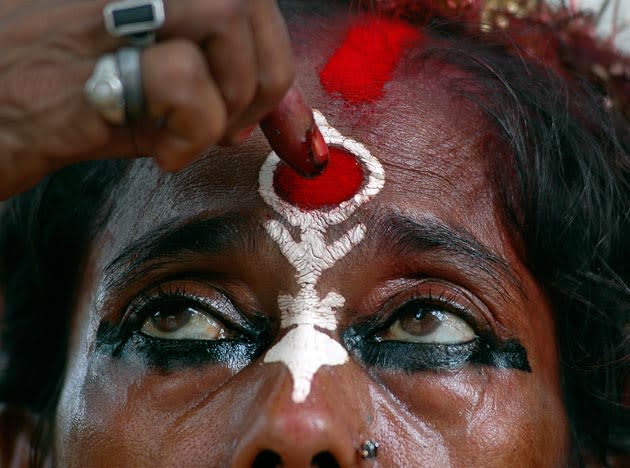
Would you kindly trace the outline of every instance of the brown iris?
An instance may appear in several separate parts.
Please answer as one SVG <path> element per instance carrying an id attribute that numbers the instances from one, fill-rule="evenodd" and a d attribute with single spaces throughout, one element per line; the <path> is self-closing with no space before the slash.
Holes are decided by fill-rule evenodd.
<path id="1" fill-rule="evenodd" d="M 174 332 L 187 324 L 190 320 L 195 311 L 188 307 L 184 307 L 177 305 L 173 307 L 165 307 L 154 312 L 150 318 L 152 325 L 161 332 L 166 333 Z"/>
<path id="2" fill-rule="evenodd" d="M 441 326 L 444 313 L 440 312 L 441 311 L 432 310 L 421 305 L 413 303 L 405 307 L 411 309 L 408 311 L 404 311 L 399 319 L 399 325 L 402 330 L 412 335 L 420 336 L 427 335 L 436 331 Z"/>
<path id="3" fill-rule="evenodd" d="M 149 314 L 140 330 L 146 335 L 160 338 L 178 340 L 220 340 L 230 336 L 230 332 L 223 322 L 215 316 L 200 309 L 180 302 L 166 303 L 156 306 L 153 312 Z"/>
<path id="4" fill-rule="evenodd" d="M 425 300 L 420 299 L 411 301 L 401 306 L 395 314 L 397 318 L 386 330 L 376 336 L 378 341 L 394 341 L 418 343 L 453 344 L 467 342 L 473 340 L 476 336 L 474 331 L 469 324 L 455 313 L 447 311 L 446 306 L 441 307 Z"/>

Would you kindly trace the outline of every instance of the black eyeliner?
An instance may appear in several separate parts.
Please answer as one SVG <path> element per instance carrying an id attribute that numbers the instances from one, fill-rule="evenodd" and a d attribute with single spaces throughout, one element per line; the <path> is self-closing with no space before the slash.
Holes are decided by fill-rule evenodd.
<path id="1" fill-rule="evenodd" d="M 498 368 L 515 369 L 527 372 L 531 372 L 525 348 L 516 340 L 500 340 L 489 334 L 483 333 L 473 340 L 464 343 L 448 344 L 415 343 L 389 340 L 384 341 L 374 338 L 373 334 L 367 330 L 369 326 L 359 325 L 346 330 L 343 335 L 343 340 L 348 350 L 356 355 L 364 364 L 385 369 L 399 370 L 410 372 L 434 369 L 452 369 L 459 368 L 468 363 L 488 365 Z"/>
<path id="2" fill-rule="evenodd" d="M 138 356 L 145 361 L 148 367 L 169 371 L 208 364 L 220 364 L 232 369 L 239 369 L 245 366 L 260 355 L 267 347 L 269 339 L 262 333 L 254 338 L 212 340 L 173 340 L 148 336 L 135 329 L 129 335 L 110 322 L 102 322 L 97 330 L 96 337 L 97 346 L 101 351 L 118 359 L 124 359 L 133 356 Z"/>
<path id="3" fill-rule="evenodd" d="M 260 348 L 256 343 L 242 340 L 228 339 L 214 341 L 204 340 L 174 340 L 152 337 L 136 332 L 129 339 L 126 343 L 127 352 L 133 352 L 142 356 L 149 366 L 159 368 L 163 370 L 170 371 L 188 367 L 195 367 L 213 363 L 220 364 L 234 370 L 243 368 L 260 354 Z"/>

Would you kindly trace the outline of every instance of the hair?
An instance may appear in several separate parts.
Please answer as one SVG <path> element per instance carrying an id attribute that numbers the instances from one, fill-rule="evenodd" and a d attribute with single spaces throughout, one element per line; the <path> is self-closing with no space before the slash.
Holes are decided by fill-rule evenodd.
<path id="1" fill-rule="evenodd" d="M 571 424 L 574 461 L 581 465 L 581 453 L 595 454 L 604 466 L 608 455 L 630 452 L 628 406 L 622 395 L 628 390 L 630 293 L 630 149 L 628 120 L 606 108 L 601 91 L 578 79 L 569 80 L 503 46 L 472 41 L 451 22 L 430 23 L 428 27 L 442 45 L 409 60 L 437 60 L 463 69 L 468 79 L 441 77 L 450 89 L 475 103 L 486 113 L 497 137 L 509 148 L 509 161 L 498 155 L 492 162 L 495 187 L 500 194 L 505 216 L 524 248 L 524 260 L 553 305 L 559 346 L 564 397 Z M 0 225 L 0 288 L 5 298 L 1 343 L 7 362 L 0 376 L 0 401 L 23 406 L 37 413 L 52 415 L 57 404 L 67 358 L 66 347 L 74 295 L 90 241 L 105 223 L 115 188 L 128 168 L 128 162 L 108 161 L 71 166 L 54 174 L 32 190 L 8 201 Z"/>

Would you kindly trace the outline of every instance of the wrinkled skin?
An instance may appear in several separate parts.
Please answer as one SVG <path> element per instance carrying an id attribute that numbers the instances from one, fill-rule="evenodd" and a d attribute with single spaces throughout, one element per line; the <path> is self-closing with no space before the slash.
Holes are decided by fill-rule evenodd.
<path id="1" fill-rule="evenodd" d="M 261 355 L 249 363 L 204 363 L 168 371 L 155 369 L 132 350 L 115 358 L 96 342 L 96 332 L 102 320 L 117 325 L 141 292 L 150 296 L 159 283 L 203 298 L 223 293 L 243 315 L 259 315 L 271 326 L 273 343 L 281 338 L 277 294 L 296 290 L 293 270 L 262 227 L 265 220 L 279 218 L 258 196 L 258 172 L 270 149 L 258 130 L 245 144 L 232 148 L 212 148 L 204 159 L 178 173 L 165 175 L 149 161 L 136 161 L 122 184 L 106 227 L 92 243 L 76 304 L 66 379 L 55 421 L 54 458 L 61 467 L 249 466 L 265 450 L 276 452 L 287 467 L 307 467 L 322 452 L 342 466 L 497 466 L 564 467 L 568 450 L 568 426 L 562 399 L 552 310 L 542 291 L 522 261 L 517 242 L 502 217 L 487 174 L 491 171 L 485 153 L 490 132 L 478 110 L 439 86 L 439 74 L 448 71 L 429 66 L 411 78 L 399 74 L 388 86 L 383 101 L 355 109 L 325 94 L 315 74 L 344 35 L 346 19 L 313 25 L 293 34 L 301 87 L 308 100 L 343 134 L 365 144 L 385 167 L 386 183 L 380 194 L 362 207 L 348 223 L 361 220 L 369 227 L 365 240 L 322 276 L 318 287 L 322 295 L 334 290 L 347 299 L 338 315 L 339 329 L 331 336 L 340 340 L 344 330 L 380 312 L 391 299 L 409 294 L 431 281 L 445 296 L 462 289 L 475 318 L 501 339 L 517 339 L 527 351 L 531 372 L 469 363 L 455 369 L 409 372 L 367 366 L 353 354 L 346 365 L 321 368 L 314 377 L 311 393 L 303 405 L 292 402 L 292 376 L 281 363 L 265 364 Z M 131 244 L 158 226 L 176 226 L 224 215 L 235 224 L 236 245 L 211 253 L 191 252 L 170 256 L 148 265 L 135 265 L 143 274 L 105 268 Z M 468 233 L 507 265 L 509 274 L 499 268 L 486 274 L 478 272 L 474 260 L 442 249 L 417 250 L 393 246 L 389 226 L 382 221 L 397 212 L 422 224 L 431 219 Z M 361 461 L 357 449 L 366 438 L 381 444 L 375 461 Z M 331 466 L 320 455 L 314 466 Z M 347 224 L 330 231 L 337 236 Z"/>

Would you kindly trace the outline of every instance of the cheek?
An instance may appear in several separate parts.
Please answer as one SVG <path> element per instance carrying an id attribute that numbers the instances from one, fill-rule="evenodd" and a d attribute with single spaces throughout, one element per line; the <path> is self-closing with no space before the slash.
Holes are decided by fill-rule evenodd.
<path id="1" fill-rule="evenodd" d="M 400 447 L 406 452 L 407 460 L 444 460 L 444 466 L 476 466 L 495 467 L 516 466 L 546 467 L 565 466 L 568 447 L 567 428 L 562 401 L 539 382 L 537 376 L 526 372 L 506 371 L 482 367 L 472 367 L 457 371 L 408 374 L 388 372 L 378 372 L 377 378 L 395 395 L 397 400 L 412 416 L 406 424 L 399 424 L 400 428 L 406 428 L 400 436 L 402 440 L 412 441 Z M 426 444 L 427 434 L 432 434 L 436 441 L 432 444 Z M 393 415 L 406 413 L 399 408 L 389 410 Z"/>
<path id="2" fill-rule="evenodd" d="M 82 383 L 64 391 L 57 414 L 55 432 L 56 441 L 55 448 L 57 466 L 72 467 L 101 466 L 186 466 L 193 446 L 199 442 L 205 444 L 204 452 L 215 459 L 223 452 L 225 439 L 211 440 L 208 434 L 216 434 L 217 430 L 228 418 L 226 408 L 237 409 L 232 402 L 223 401 L 214 405 L 214 410 L 209 413 L 215 416 L 208 421 L 212 427 L 212 431 L 193 432 L 183 439 L 177 436 L 182 433 L 180 424 L 195 407 L 203 404 L 204 400 L 234 375 L 234 371 L 218 366 L 210 366 L 205 369 L 185 370 L 169 375 L 150 373 L 141 365 L 125 364 L 106 358 L 101 360 L 93 359 Z M 208 445 L 209 438 L 213 443 Z"/>
<path id="3" fill-rule="evenodd" d="M 383 463 L 392 466 L 451 466 L 564 466 L 563 456 L 567 451 L 566 430 L 561 401 L 548 391 L 534 374 L 481 368 L 471 368 L 455 372 L 405 374 L 378 372 L 370 377 L 362 370 L 357 370 L 350 382 L 334 378 L 337 399 L 342 400 L 337 411 L 351 410 L 345 417 L 349 422 L 355 413 L 369 413 L 368 434 L 383 445 Z M 228 461 L 236 442 L 246 433 L 252 414 L 258 412 L 273 388 L 278 386 L 278 377 L 271 366 L 258 366 L 233 376 L 231 371 L 214 366 L 170 375 L 148 374 L 139 367 L 92 363 L 81 386 L 64 393 L 57 419 L 58 466 L 73 467 L 96 466 L 194 466 L 200 458 Z M 352 402 L 366 405 L 370 410 L 351 408 Z M 344 388 L 354 388 L 351 396 L 342 392 Z"/>

